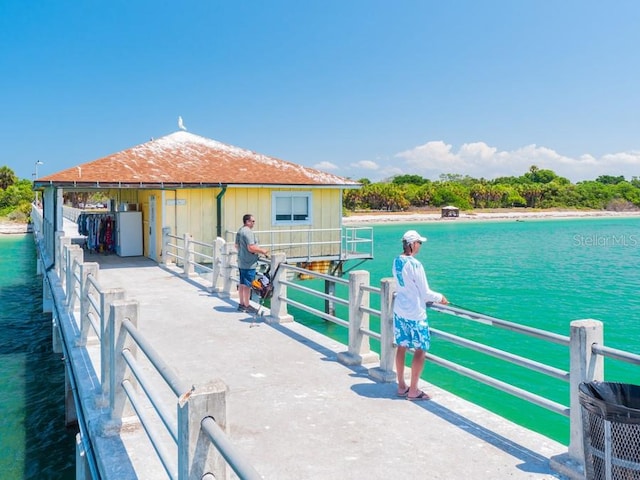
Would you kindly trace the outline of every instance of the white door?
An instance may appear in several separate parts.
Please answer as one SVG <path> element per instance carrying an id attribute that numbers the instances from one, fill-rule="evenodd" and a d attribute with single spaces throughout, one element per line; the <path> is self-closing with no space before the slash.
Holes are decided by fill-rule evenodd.
<path id="1" fill-rule="evenodd" d="M 149 249 L 149 257 L 155 260 L 157 259 L 156 254 L 156 199 L 155 195 L 150 195 L 149 198 L 149 233 L 148 241 Z"/>

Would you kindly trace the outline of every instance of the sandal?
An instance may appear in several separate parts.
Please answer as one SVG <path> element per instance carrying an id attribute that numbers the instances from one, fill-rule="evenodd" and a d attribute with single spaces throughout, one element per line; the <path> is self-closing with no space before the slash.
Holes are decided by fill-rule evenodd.
<path id="1" fill-rule="evenodd" d="M 410 389 L 408 386 L 405 391 L 404 389 L 404 392 L 397 391 L 396 394 L 399 397 L 406 397 L 408 394 Z"/>
<path id="2" fill-rule="evenodd" d="M 431 400 L 431 396 L 426 393 L 422 391 L 420 391 L 420 392 L 417 396 L 413 397 L 412 397 L 408 395 L 407 396 L 406 398 L 411 401 L 426 401 Z"/>

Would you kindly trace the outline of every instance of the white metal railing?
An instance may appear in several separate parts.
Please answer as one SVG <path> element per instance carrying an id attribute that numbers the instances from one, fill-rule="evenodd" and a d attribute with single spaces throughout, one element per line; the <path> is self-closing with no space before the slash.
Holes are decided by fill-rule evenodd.
<path id="1" fill-rule="evenodd" d="M 188 233 L 178 236 L 170 233 L 170 229 L 166 228 L 163 232 L 163 263 L 168 266 L 172 264 L 182 269 L 182 274 L 187 277 L 197 275 L 201 277 L 208 283 L 211 290 L 218 292 L 228 292 L 233 288 L 232 281 L 237 284 L 238 278 L 237 274 L 230 273 L 229 270 L 237 269 L 235 245 L 227 243 L 219 236 L 213 244 L 196 240 Z M 223 281 L 228 282 L 223 285 Z"/>
<path id="2" fill-rule="evenodd" d="M 394 347 L 392 302 L 395 289 L 394 279 L 383 279 L 379 288 L 369 285 L 369 274 L 365 271 L 350 272 L 348 280 L 338 278 L 286 264 L 284 257 L 272 259 L 272 270 L 279 265 L 276 276 L 272 280 L 274 287 L 271 312 L 268 318 L 271 322 L 291 321 L 293 317 L 287 313 L 287 304 L 306 312 L 347 328 L 349 337 L 348 350 L 337 355 L 340 362 L 347 364 L 363 364 L 379 360 L 379 366 L 369 369 L 370 376 L 381 381 L 395 381 L 394 364 L 395 351 Z M 467 320 L 529 336 L 567 347 L 570 367 L 568 371 L 506 351 L 501 350 L 437 329 L 430 329 L 434 336 L 455 344 L 569 383 L 570 407 L 560 404 L 552 400 L 438 356 L 426 354 L 430 361 L 556 413 L 570 418 L 570 432 L 569 457 L 580 464 L 583 460 L 582 420 L 577 392 L 579 383 L 605 379 L 603 356 L 640 366 L 640 355 L 603 346 L 603 323 L 595 320 L 578 320 L 571 322 L 571 331 L 569 337 L 499 319 L 453 306 L 432 304 L 431 309 Z M 293 289 L 305 295 L 323 299 L 326 307 L 337 304 L 349 306 L 346 318 L 341 318 L 333 312 L 321 311 L 304 302 L 293 300 L 288 297 L 287 289 Z M 325 284 L 324 291 L 315 290 L 298 282 L 287 280 L 292 274 L 300 273 L 323 280 Z M 377 316 L 380 321 L 380 332 L 372 331 L 369 326 L 369 315 Z M 369 308 L 369 294 L 379 295 L 380 309 Z M 380 359 L 370 348 L 369 339 L 380 340 Z M 347 285 L 346 299 L 335 295 L 335 285 Z"/>
<path id="3" fill-rule="evenodd" d="M 311 228 L 301 229 L 256 230 L 255 234 L 260 240 L 260 245 L 268 250 L 285 254 L 289 260 L 294 262 L 311 261 L 315 258 L 331 257 L 337 260 L 345 260 L 355 258 L 373 258 L 373 227 L 364 227 L 348 226 L 350 227 L 317 229 Z M 224 235 L 224 240 L 229 243 L 234 243 L 236 232 L 226 231 Z"/>
<path id="4" fill-rule="evenodd" d="M 187 388 L 187 382 L 177 376 L 136 328 L 139 307 L 137 301 L 125 300 L 125 292 L 121 289 L 104 289 L 99 285 L 99 264 L 83 261 L 83 249 L 68 242 L 61 242 L 65 286 L 54 270 L 49 271 L 47 277 L 50 290 L 60 290 L 55 308 L 66 314 L 70 321 L 64 322 L 60 313 L 58 323 L 66 349 L 86 349 L 87 343 L 99 347 L 100 385 L 93 403 L 99 405 L 105 403 L 108 408 L 110 422 L 115 426 L 135 414 L 145 430 L 169 478 L 184 479 L 212 475 L 216 478 L 225 478 L 227 465 L 236 473 L 244 472 L 240 478 L 253 479 L 261 478 L 249 463 L 226 438 L 221 427 L 211 425 L 211 419 L 226 417 L 226 387 L 222 381 L 216 380 L 207 385 Z M 198 436 L 191 432 L 201 432 L 212 441 L 204 450 L 201 444 L 196 447 Z M 163 383 L 175 396 L 171 402 L 161 392 Z M 141 368 L 138 351 L 144 355 L 145 362 L 153 368 Z M 172 439 L 177 448 L 167 449 L 166 436 Z M 84 391 L 78 402 L 89 401 Z M 148 406 L 152 407 L 155 414 L 150 414 Z M 165 429 L 158 427 L 158 419 Z M 80 305 L 78 318 L 76 305 Z M 39 245 L 43 240 L 37 235 Z M 217 459 L 224 458 L 226 463 Z"/>
<path id="5" fill-rule="evenodd" d="M 63 217 L 75 223 L 77 223 L 77 221 L 79 217 L 85 210 L 73 207 L 65 206 L 62 207 Z"/>
<path id="6" fill-rule="evenodd" d="M 32 203 L 31 216 L 31 220 L 33 227 L 34 238 L 40 238 L 42 250 L 53 260 L 55 248 L 55 230 L 51 221 L 44 218 L 42 209 L 36 205 Z M 45 264 L 45 268 L 49 267 Z"/>
<path id="7" fill-rule="evenodd" d="M 349 336 L 347 350 L 338 355 L 339 361 L 349 365 L 379 363 L 368 371 L 377 380 L 387 382 L 395 381 L 394 363 L 395 357 L 392 308 L 395 285 L 392 279 L 383 279 L 378 287 L 371 285 L 368 271 L 353 271 L 344 279 L 308 270 L 286 263 L 287 257 L 279 251 L 269 259 L 274 291 L 267 320 L 271 322 L 285 322 L 294 320 L 287 310 L 289 305 L 347 328 Z M 559 414 L 570 417 L 570 434 L 569 457 L 576 462 L 582 463 L 582 422 L 577 392 L 579 383 L 604 379 L 604 356 L 640 366 L 640 355 L 603 346 L 603 323 L 592 319 L 571 321 L 571 335 L 565 336 L 521 325 L 449 305 L 429 305 L 432 309 L 470 321 L 536 338 L 568 348 L 569 367 L 567 371 L 509 352 L 497 349 L 439 329 L 432 329 L 433 335 L 447 341 L 569 383 L 570 405 L 566 406 L 446 359 L 428 353 L 430 361 Z M 169 236 L 167 231 L 165 249 L 175 240 L 173 255 L 164 255 L 175 259 L 176 264 L 182 264 L 185 273 L 194 271 L 184 265 L 192 263 L 197 270 L 195 260 L 191 258 L 189 244 L 218 250 L 212 254 L 215 274 L 211 284 L 221 296 L 231 295 L 237 282 L 234 246 L 218 238 L 215 246 L 195 242 L 190 238 Z M 324 311 L 288 297 L 288 289 L 296 290 L 306 296 L 322 299 L 326 303 Z M 306 283 L 292 281 L 296 274 L 303 274 L 325 281 L 324 292 L 310 287 Z M 370 315 L 379 317 L 379 332 L 370 328 Z M 373 352 L 370 347 L 370 338 L 380 341 L 380 353 Z M 334 310 L 335 304 L 348 308 L 348 313 L 340 317 Z M 370 306 L 370 295 L 379 296 L 379 310 Z M 347 290 L 344 295 L 336 295 L 336 286 Z"/>
<path id="8" fill-rule="evenodd" d="M 188 232 L 181 236 L 173 234 L 168 226 L 163 231 L 162 248 L 163 264 L 168 265 L 173 264 L 181 269 L 184 276 L 188 277 L 198 275 L 208 282 L 212 291 L 228 295 L 234 290 L 238 282 L 237 259 L 237 252 L 235 248 L 235 232 L 225 232 L 226 240 L 220 237 L 216 238 L 215 243 L 206 243 L 193 238 Z M 257 231 L 256 235 L 269 235 L 269 242 L 260 245 L 274 252 L 284 253 L 290 261 L 310 260 L 322 257 L 343 260 L 373 257 L 373 229 L 369 227 L 344 227 L 340 229 L 308 229 Z M 288 253 L 297 252 L 297 256 L 292 259 Z M 328 235 L 336 238 L 327 240 L 321 238 Z"/>

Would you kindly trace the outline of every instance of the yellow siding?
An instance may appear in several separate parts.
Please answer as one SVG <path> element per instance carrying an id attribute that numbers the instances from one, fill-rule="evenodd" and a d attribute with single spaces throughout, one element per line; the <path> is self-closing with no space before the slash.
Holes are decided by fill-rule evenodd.
<path id="1" fill-rule="evenodd" d="M 271 250 L 284 252 L 288 257 L 301 256 L 338 255 L 340 248 L 340 232 L 342 215 L 340 189 L 286 188 L 255 188 L 228 188 L 222 198 L 222 238 L 233 243 L 235 239 L 235 233 L 242 224 L 242 216 L 248 212 L 256 218 L 255 230 L 262 245 L 275 245 Z M 162 261 L 162 227 L 168 227 L 171 234 L 181 237 L 188 232 L 198 241 L 211 244 L 215 243 L 217 222 L 216 198 L 221 188 L 205 189 L 151 190 L 116 189 L 108 191 L 109 196 L 119 203 L 136 203 L 143 214 L 143 234 L 144 254 L 149 257 L 149 196 L 156 195 L 156 220 L 155 224 L 156 238 L 156 261 Z M 312 192 L 312 225 L 272 226 L 272 191 Z M 308 247 L 308 241 L 318 244 Z"/>
<path id="2" fill-rule="evenodd" d="M 282 251 L 289 257 L 298 256 L 337 255 L 340 250 L 340 232 L 342 216 L 341 205 L 341 191 L 337 189 L 315 189 L 302 187 L 298 189 L 288 188 L 273 189 L 265 188 L 236 188 L 227 190 L 223 203 L 223 223 L 226 233 L 224 237 L 227 241 L 234 241 L 236 231 L 242 224 L 242 216 L 246 213 L 251 213 L 256 219 L 255 229 L 259 242 L 263 245 L 274 245 L 273 251 Z M 312 191 L 312 225 L 273 226 L 271 222 L 272 210 L 272 191 Z M 324 243 L 312 246 L 309 252 L 308 241 Z M 309 233 L 313 230 L 328 230 L 332 231 Z M 264 233 L 267 231 L 275 231 L 283 233 Z"/>

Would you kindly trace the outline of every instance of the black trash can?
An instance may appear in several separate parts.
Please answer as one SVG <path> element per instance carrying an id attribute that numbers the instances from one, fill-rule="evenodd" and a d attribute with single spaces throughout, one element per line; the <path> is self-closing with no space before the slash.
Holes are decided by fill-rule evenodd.
<path id="1" fill-rule="evenodd" d="M 585 465 L 586 480 L 640 480 L 640 386 L 613 382 L 584 382 L 579 385 L 579 399 L 582 411 Z"/>

